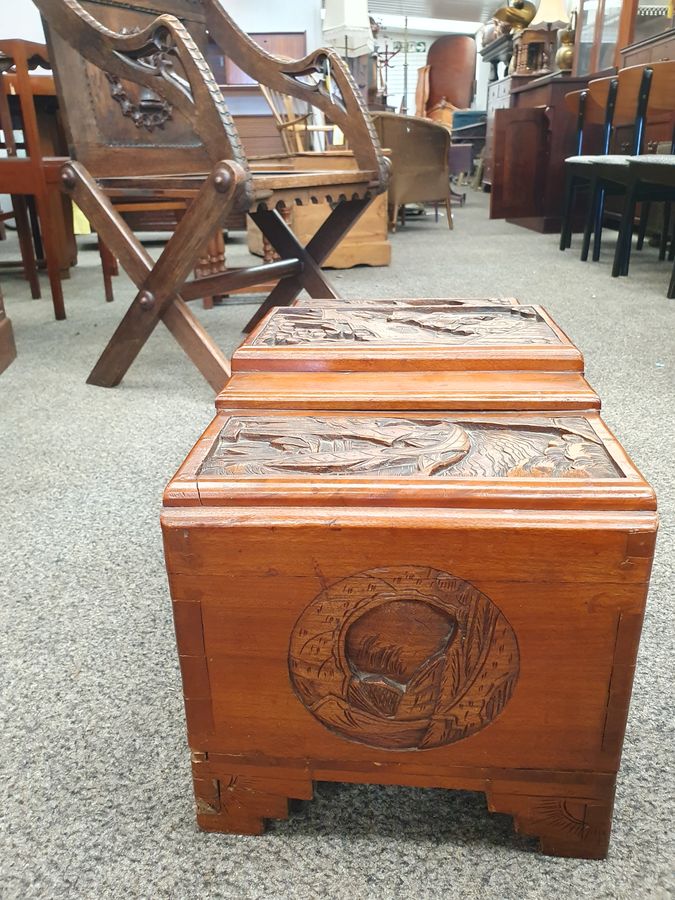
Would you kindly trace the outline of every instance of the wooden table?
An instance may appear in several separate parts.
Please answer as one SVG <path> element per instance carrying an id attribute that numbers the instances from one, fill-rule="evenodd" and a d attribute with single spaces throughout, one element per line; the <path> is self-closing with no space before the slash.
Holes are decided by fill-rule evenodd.
<path id="1" fill-rule="evenodd" d="M 560 230 L 565 179 L 564 160 L 575 152 L 576 119 L 564 106 L 565 94 L 586 87 L 588 76 L 576 77 L 557 72 L 511 88 L 511 108 L 495 111 L 492 187 L 489 218 L 504 218 L 513 223 L 545 233 L 552 233 Z"/>

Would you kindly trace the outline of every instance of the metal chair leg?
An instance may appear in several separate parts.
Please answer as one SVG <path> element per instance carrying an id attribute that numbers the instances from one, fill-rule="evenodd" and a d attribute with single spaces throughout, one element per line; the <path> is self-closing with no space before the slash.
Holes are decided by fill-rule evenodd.
<path id="1" fill-rule="evenodd" d="M 651 201 L 644 201 L 642 204 L 636 248 L 639 252 L 643 249 L 644 241 L 648 224 L 651 205 Z"/>
<path id="2" fill-rule="evenodd" d="M 590 247 L 591 237 L 593 233 L 595 218 L 595 211 L 598 199 L 599 184 L 596 178 L 592 176 L 589 191 L 589 203 L 587 211 L 581 254 L 580 259 L 587 262 Z"/>
<path id="3" fill-rule="evenodd" d="M 605 188 L 601 187 L 599 191 L 596 203 L 592 259 L 595 262 L 599 261 L 600 257 L 602 233 L 604 215 L 605 197 Z"/>
<path id="4" fill-rule="evenodd" d="M 637 184 L 633 181 L 627 185 L 625 200 L 615 249 L 612 276 L 616 277 L 628 274 L 628 270 L 632 240 L 633 224 L 637 199 Z"/>
<path id="5" fill-rule="evenodd" d="M 559 249 L 563 251 L 571 246 L 572 226 L 571 220 L 577 185 L 577 178 L 571 173 L 567 173 L 565 193 Z"/>
<path id="6" fill-rule="evenodd" d="M 665 260 L 669 230 L 670 230 L 671 210 L 671 201 L 664 202 L 663 221 L 660 237 L 659 250 L 659 260 L 661 261 Z"/>

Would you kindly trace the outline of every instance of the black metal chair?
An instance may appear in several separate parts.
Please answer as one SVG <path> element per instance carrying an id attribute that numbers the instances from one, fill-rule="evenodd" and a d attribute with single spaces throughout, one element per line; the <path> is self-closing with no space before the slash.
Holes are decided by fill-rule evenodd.
<path id="1" fill-rule="evenodd" d="M 582 249 L 582 260 L 587 260 L 592 235 L 593 237 L 593 261 L 599 260 L 604 214 L 604 200 L 607 195 L 616 196 L 625 195 L 629 179 L 629 162 L 632 157 L 642 155 L 643 150 L 645 125 L 648 115 L 660 112 L 671 112 L 675 95 L 675 60 L 651 64 L 643 69 L 638 98 L 631 154 L 624 156 L 619 155 L 597 158 L 591 169 L 590 199 Z M 626 116 L 624 85 L 629 77 L 633 80 L 633 67 L 619 72 L 619 84 L 615 114 L 615 124 Z M 632 223 L 628 238 L 620 241 L 615 254 L 615 275 L 626 266 L 631 247 Z M 647 210 L 643 209 L 640 229 L 641 247 L 647 225 Z"/>
<path id="2" fill-rule="evenodd" d="M 628 274 L 630 258 L 630 250 L 636 203 L 664 202 L 665 206 L 664 219 L 661 235 L 659 254 L 661 260 L 665 259 L 670 222 L 670 208 L 675 199 L 675 154 L 650 155 L 629 158 L 626 185 L 626 195 L 614 260 L 613 276 L 624 276 Z M 667 296 L 675 299 L 675 266 L 674 266 Z M 675 260 L 675 236 L 670 243 L 669 260 Z"/>

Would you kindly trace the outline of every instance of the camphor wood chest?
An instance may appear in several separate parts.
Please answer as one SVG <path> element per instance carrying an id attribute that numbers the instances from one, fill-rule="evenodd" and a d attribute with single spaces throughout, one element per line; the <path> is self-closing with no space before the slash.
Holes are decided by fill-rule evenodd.
<path id="1" fill-rule="evenodd" d="M 409 307 L 382 309 L 345 306 L 298 308 L 276 308 L 269 313 L 233 354 L 232 373 L 263 371 L 377 371 L 504 371 L 583 372 L 583 360 L 580 352 L 541 307 L 504 307 L 489 305 L 482 307 L 466 307 L 443 309 Z"/>
<path id="2" fill-rule="evenodd" d="M 166 490 L 162 522 L 184 689 L 199 824 L 204 830 L 259 833 L 266 819 L 286 816 L 288 798 L 311 799 L 313 781 L 327 780 L 453 788 L 486 792 L 489 810 L 512 814 L 519 830 L 539 838 L 546 853 L 596 858 L 607 852 L 614 793 L 657 526 L 654 495 L 595 412 L 454 412 L 221 409 Z"/>

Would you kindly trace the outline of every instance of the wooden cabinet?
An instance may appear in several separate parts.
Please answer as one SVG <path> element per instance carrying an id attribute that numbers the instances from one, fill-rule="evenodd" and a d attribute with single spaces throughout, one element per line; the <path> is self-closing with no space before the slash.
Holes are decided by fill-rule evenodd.
<path id="1" fill-rule="evenodd" d="M 547 233 L 559 231 L 565 179 L 564 160 L 575 151 L 576 118 L 564 107 L 565 94 L 586 87 L 587 80 L 557 73 L 519 83 L 511 88 L 509 108 L 497 111 L 494 120 L 493 137 L 492 193 L 490 211 L 491 218 L 506 218 L 526 227 Z"/>
<path id="2" fill-rule="evenodd" d="M 288 33 L 251 33 L 249 36 L 266 51 L 271 54 L 296 59 L 300 59 L 306 55 L 306 32 L 290 32 Z M 207 53 L 207 58 L 216 79 L 220 84 L 235 85 L 256 85 L 256 81 L 240 69 L 233 61 L 223 54 L 221 49 L 213 41 L 209 41 Z"/>
<path id="3" fill-rule="evenodd" d="M 636 65 L 671 57 L 651 54 L 651 42 L 665 39 L 666 43 L 671 42 L 670 51 L 672 55 L 672 42 L 675 38 L 675 19 L 666 5 L 658 6 L 647 0 L 581 0 L 577 20 L 574 74 L 581 75 L 600 72 L 615 66 Z M 626 48 L 636 48 L 626 56 Z"/>
<path id="4" fill-rule="evenodd" d="M 635 43 L 621 50 L 621 67 L 625 67 L 675 59 L 675 27 L 668 31 Z"/>
<path id="5" fill-rule="evenodd" d="M 494 136 L 495 114 L 497 110 L 508 109 L 511 104 L 511 89 L 525 84 L 534 79 L 529 76 L 519 76 L 513 75 L 491 82 L 488 87 L 486 110 L 487 119 L 483 179 L 483 188 L 488 188 L 492 185 L 494 157 Z"/>

